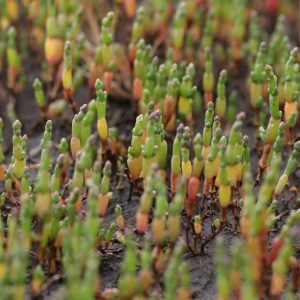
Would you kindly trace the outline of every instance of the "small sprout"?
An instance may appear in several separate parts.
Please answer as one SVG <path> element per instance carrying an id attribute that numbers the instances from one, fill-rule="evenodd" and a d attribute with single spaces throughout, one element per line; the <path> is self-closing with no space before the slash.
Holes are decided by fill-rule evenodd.
<path id="1" fill-rule="evenodd" d="M 197 214 L 194 218 L 194 230 L 196 235 L 201 235 L 202 227 L 202 221 L 200 216 L 198 215 Z"/>
<path id="2" fill-rule="evenodd" d="M 33 294 L 37 295 L 40 294 L 42 288 L 43 282 L 44 284 L 44 277 L 45 277 L 42 269 L 40 265 L 38 265 L 34 270 L 33 274 L 32 285 L 31 287 L 32 289 Z"/>
<path id="3" fill-rule="evenodd" d="M 44 110 L 46 105 L 46 101 L 45 96 L 42 85 L 41 81 L 39 79 L 35 79 L 33 84 L 35 95 L 36 100 L 38 107 L 42 110 Z"/>
<path id="4" fill-rule="evenodd" d="M 226 112 L 227 103 L 226 102 L 225 86 L 227 79 L 227 72 L 226 70 L 222 70 L 220 73 L 218 82 L 217 87 L 217 96 L 218 94 L 216 101 L 216 115 L 218 115 L 222 121 L 223 120 L 224 120 Z"/>
<path id="5" fill-rule="evenodd" d="M 108 128 L 106 118 L 106 100 L 107 96 L 106 92 L 103 91 L 103 84 L 98 78 L 95 85 L 96 90 L 97 98 L 96 96 L 97 106 L 97 110 L 98 120 L 97 125 L 98 133 L 102 143 L 105 145 L 108 137 Z"/>
<path id="6" fill-rule="evenodd" d="M 115 209 L 116 223 L 119 229 L 119 230 L 124 231 L 125 227 L 123 213 L 122 214 L 122 209 L 118 204 Z"/>

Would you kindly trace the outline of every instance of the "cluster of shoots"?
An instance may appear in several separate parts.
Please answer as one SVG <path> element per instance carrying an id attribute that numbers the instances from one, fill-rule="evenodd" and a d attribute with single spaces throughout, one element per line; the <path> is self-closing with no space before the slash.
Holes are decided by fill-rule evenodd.
<path id="1" fill-rule="evenodd" d="M 144 1 L 138 8 L 135 0 L 120 0 L 111 5 L 110 1 L 42 0 L 0 1 L 0 103 L 0 163 L 0 294 L 5 299 L 41 298 L 58 284 L 64 285 L 65 299 L 173 299 L 186 300 L 192 298 L 190 267 L 184 258 L 213 253 L 215 257 L 217 299 L 295 299 L 299 293 L 299 258 L 297 254 L 297 238 L 299 234 L 300 208 L 298 185 L 300 148 L 298 118 L 300 99 L 300 53 L 293 39 L 286 35 L 287 24 L 297 23 L 297 8 L 290 0 L 285 4 L 270 0 L 258 7 L 247 0 L 213 1 Z M 101 262 L 118 260 L 120 251 L 124 256 L 120 264 L 112 265 L 119 278 L 105 287 L 107 269 Z M 20 107 L 31 115 L 32 106 L 35 124 L 28 130 L 27 117 L 19 113 Z M 268 13 L 273 31 L 262 28 L 261 15 Z M 232 242 L 233 235 L 238 236 L 229 252 L 226 243 Z"/>

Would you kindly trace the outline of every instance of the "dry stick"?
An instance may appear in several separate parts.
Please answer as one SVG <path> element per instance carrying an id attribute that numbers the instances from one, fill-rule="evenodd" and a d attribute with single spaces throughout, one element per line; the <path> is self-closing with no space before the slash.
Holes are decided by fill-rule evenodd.
<path id="1" fill-rule="evenodd" d="M 42 288 L 42 290 L 40 294 L 41 294 L 47 291 L 48 288 L 54 283 L 62 279 L 63 279 L 63 275 L 61 274 L 57 274 L 53 276 L 48 279 L 44 284 Z"/>
<path id="2" fill-rule="evenodd" d="M 118 84 L 114 81 L 113 81 L 111 85 L 112 89 L 112 92 L 109 94 L 116 97 L 120 97 L 126 99 L 131 99 L 131 97 L 130 93 L 125 90 Z"/>
<path id="3" fill-rule="evenodd" d="M 154 56 L 156 52 L 159 47 L 166 39 L 167 34 L 166 32 L 162 34 L 161 34 L 155 42 L 151 49 L 150 56 L 150 57 Z"/>
<path id="4" fill-rule="evenodd" d="M 50 251 L 49 256 L 49 263 L 50 267 L 49 268 L 51 273 L 54 274 L 56 271 L 56 255 L 55 246 L 54 242 L 55 243 L 54 239 L 50 239 L 49 244 Z"/>
<path id="5" fill-rule="evenodd" d="M 95 17 L 94 12 L 93 4 L 91 3 L 88 3 L 84 4 L 84 10 L 85 16 L 91 30 L 92 34 L 92 36 L 91 37 L 94 43 L 97 43 L 100 33 L 98 23 Z"/>
<path id="6" fill-rule="evenodd" d="M 220 230 L 216 230 L 218 231 L 215 231 L 201 244 L 201 248 L 200 253 L 202 254 L 206 254 L 204 250 L 205 246 L 217 236 L 217 234 L 221 233 L 220 232 Z"/>
<path id="7" fill-rule="evenodd" d="M 285 211 L 281 213 L 274 218 L 276 222 L 277 221 L 278 221 L 282 219 L 282 217 L 283 217 L 291 212 L 289 211 L 291 210 L 285 210 Z"/>
<path id="8" fill-rule="evenodd" d="M 233 202 L 233 206 L 232 204 L 231 208 L 234 220 L 234 229 L 233 227 L 234 232 L 238 232 L 239 230 L 239 216 L 237 211 L 237 207 Z"/>
<path id="9" fill-rule="evenodd" d="M 127 201 L 129 202 L 131 199 L 135 185 L 135 181 L 133 181 L 131 180 L 128 168 L 126 168 L 125 172 L 129 182 L 130 186 L 129 194 L 128 197 Z"/>
<path id="10" fill-rule="evenodd" d="M 48 90 L 50 90 L 49 95 L 50 98 L 53 99 L 55 98 L 58 92 L 59 88 L 61 84 L 63 68 L 64 64 L 61 61 L 56 70 L 55 66 L 51 65 L 50 64 L 51 82 L 49 82 Z M 52 80 L 52 77 L 53 79 L 56 71 L 56 75 L 54 80 Z M 51 83 L 54 81 L 53 85 L 51 88 Z"/>
<path id="11" fill-rule="evenodd" d="M 127 51 L 127 47 L 123 45 L 120 45 L 119 50 L 120 48 L 122 54 L 121 55 L 120 53 L 121 57 L 122 64 L 118 65 L 118 69 L 120 70 L 121 77 L 125 79 L 126 79 L 127 84 L 124 85 L 129 88 L 131 85 L 131 81 L 133 73 L 133 64 L 132 66 L 127 56 L 126 55 Z"/>
<path id="12" fill-rule="evenodd" d="M 134 182 L 130 182 L 130 189 L 128 197 L 128 201 L 130 201 L 132 197 L 133 193 L 133 192 L 135 189 L 136 185 L 136 181 L 132 181 Z"/>
<path id="13" fill-rule="evenodd" d="M 207 212 L 203 215 L 201 215 L 202 223 L 203 223 L 205 219 L 210 217 L 211 215 L 212 214 Z"/>
<path id="14" fill-rule="evenodd" d="M 197 252 L 197 244 L 198 238 L 196 235 L 194 238 L 194 247 L 196 254 Z"/>
<path id="15" fill-rule="evenodd" d="M 61 84 L 62 78 L 63 66 L 63 62 L 61 62 L 58 67 L 53 86 L 52 87 L 50 90 L 49 95 L 50 98 L 53 99 L 55 98 L 58 92 L 59 88 Z M 55 72 L 53 69 L 53 73 Z"/>
<path id="16" fill-rule="evenodd" d="M 240 208 L 238 204 L 239 194 L 236 187 L 235 189 L 234 187 L 233 192 L 233 197 L 234 197 L 232 201 L 232 211 L 234 219 L 235 224 L 234 225 L 236 231 L 239 231 L 239 210 Z"/>
<path id="17" fill-rule="evenodd" d="M 253 187 L 253 189 L 257 187 L 260 183 L 262 178 L 263 172 L 264 170 L 262 168 L 258 167 L 257 174 L 257 175 L 254 182 Z"/>
<path id="18" fill-rule="evenodd" d="M 188 223 L 186 227 L 186 245 L 187 247 L 193 255 L 194 256 L 196 256 L 197 253 L 195 251 L 190 245 L 189 240 L 189 232 L 191 219 L 189 217 L 188 219 Z"/>
<path id="19" fill-rule="evenodd" d="M 199 203 L 200 203 L 199 208 L 201 213 L 204 211 L 205 207 L 205 202 L 207 198 L 207 196 L 203 194 L 202 193 Z"/>
<path id="20" fill-rule="evenodd" d="M 215 210 L 217 198 L 217 192 L 215 184 L 215 177 L 214 177 L 211 183 L 211 190 L 209 192 L 209 198 L 210 198 L 208 202 L 209 206 L 209 213 L 212 214 Z"/>
<path id="21" fill-rule="evenodd" d="M 201 234 L 201 232 L 199 235 L 195 235 L 194 240 L 194 245 L 195 251 L 197 254 L 198 243 L 202 244 L 201 245 L 203 244 L 203 240 Z"/>
<path id="22" fill-rule="evenodd" d="M 123 185 L 124 181 L 123 178 L 128 176 L 124 175 L 126 174 L 121 173 L 117 173 L 116 176 L 118 177 L 116 187 L 117 190 L 121 190 L 125 187 Z"/>
<path id="23" fill-rule="evenodd" d="M 225 207 L 221 207 L 221 213 L 220 220 L 222 224 L 226 224 L 227 222 L 227 208 Z"/>
<path id="24" fill-rule="evenodd" d="M 19 207 L 19 204 L 18 204 L 16 199 L 12 192 L 10 191 L 11 192 L 7 192 L 6 191 L 7 197 L 14 206 Z"/>
<path id="25" fill-rule="evenodd" d="M 68 103 L 74 114 L 74 115 L 77 114 L 78 111 L 77 106 L 75 102 L 71 96 L 70 93 L 70 91 L 64 90 L 64 95 L 65 101 L 66 99 Z"/>
<path id="26" fill-rule="evenodd" d="M 265 170 L 267 166 L 267 162 L 271 149 L 272 144 L 266 144 L 263 150 L 263 152 L 260 160 L 259 161 L 258 173 L 256 178 L 255 181 L 253 188 L 257 186 L 260 182 L 263 175 L 264 171 Z"/>
<path id="27" fill-rule="evenodd" d="M 95 46 L 87 41 L 86 41 L 85 45 L 85 49 L 83 49 L 81 56 L 81 57 L 86 64 L 89 65 L 93 63 L 94 62 L 94 58 L 95 52 L 93 49 L 95 48 Z"/>

